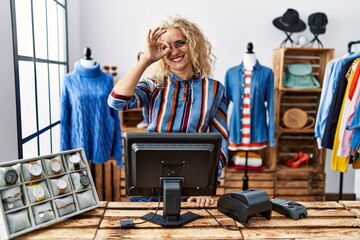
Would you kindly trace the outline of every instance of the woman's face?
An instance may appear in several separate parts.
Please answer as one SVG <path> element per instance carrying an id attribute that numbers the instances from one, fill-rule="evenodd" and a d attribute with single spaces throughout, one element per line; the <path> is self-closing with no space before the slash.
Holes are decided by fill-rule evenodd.
<path id="1" fill-rule="evenodd" d="M 191 55 L 189 46 L 186 39 L 181 30 L 174 28 L 170 28 L 162 35 L 160 40 L 166 45 L 171 47 L 171 51 L 164 58 L 165 62 L 169 65 L 170 71 L 177 75 L 181 77 L 184 76 L 190 77 L 193 73 L 191 62 Z"/>

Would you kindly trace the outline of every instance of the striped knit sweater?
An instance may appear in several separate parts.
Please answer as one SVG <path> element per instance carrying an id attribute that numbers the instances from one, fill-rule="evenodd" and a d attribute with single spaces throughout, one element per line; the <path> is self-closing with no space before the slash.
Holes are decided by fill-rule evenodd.
<path id="1" fill-rule="evenodd" d="M 97 164 L 106 162 L 111 155 L 116 159 L 119 167 L 123 167 L 121 159 L 122 153 L 122 142 L 119 115 L 118 112 L 110 108 L 107 104 L 107 98 L 109 93 L 113 87 L 113 77 L 100 69 L 100 65 L 97 63 L 91 68 L 83 68 L 80 63 L 76 61 L 74 71 L 65 75 L 63 85 L 61 97 L 61 120 L 60 124 L 61 136 L 61 151 L 77 148 L 83 148 L 88 159 Z"/>
<path id="2" fill-rule="evenodd" d="M 226 125 L 227 121 L 226 114 L 227 110 L 224 86 L 219 82 L 215 80 L 206 78 L 199 79 L 199 74 L 194 75 L 190 80 L 184 81 L 172 73 L 170 73 L 169 78 L 165 78 L 163 87 L 156 87 L 156 82 L 151 79 L 145 79 L 140 81 L 136 87 L 134 96 L 130 97 L 119 95 L 112 91 L 108 98 L 108 105 L 118 110 L 125 110 L 133 108 L 143 108 L 143 115 L 148 125 L 147 132 L 187 132 L 191 133 L 212 132 L 216 132 L 222 134 L 222 147 L 218 169 L 218 180 L 220 180 L 222 168 L 225 166 L 228 160 L 228 138 Z"/>

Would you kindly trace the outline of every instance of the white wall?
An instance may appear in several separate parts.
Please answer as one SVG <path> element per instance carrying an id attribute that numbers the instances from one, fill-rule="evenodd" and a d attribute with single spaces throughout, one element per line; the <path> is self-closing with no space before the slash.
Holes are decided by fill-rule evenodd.
<path id="1" fill-rule="evenodd" d="M 360 39 L 360 31 L 356 31 L 350 24 L 360 22 L 360 15 L 357 10 L 360 5 L 360 1 L 354 0 L 346 0 L 342 1 L 334 0 L 304 0 L 300 1 L 288 0 L 228 0 L 224 1 L 212 0 L 154 0 L 150 1 L 140 0 L 125 1 L 121 0 L 81 0 L 81 41 L 82 47 L 89 46 L 93 51 L 93 56 L 103 64 L 118 65 L 120 77 L 135 63 L 137 52 L 143 48 L 145 37 L 148 29 L 154 27 L 160 20 L 169 15 L 180 14 L 198 23 L 213 44 L 217 58 L 215 77 L 221 81 L 227 69 L 231 66 L 239 64 L 245 51 L 248 42 L 253 42 L 256 54 L 261 63 L 271 67 L 273 49 L 279 47 L 281 41 L 285 38 L 285 34 L 272 25 L 273 19 L 282 15 L 290 7 L 298 10 L 301 18 L 307 23 L 307 19 L 310 14 L 321 10 L 327 14 L 329 21 L 325 35 L 319 36 L 325 47 L 334 48 L 336 56 L 345 54 L 348 41 Z M 311 39 L 312 35 L 307 28 L 302 34 Z M 82 49 L 73 53 L 80 57 Z M 73 23 L 69 22 L 69 27 Z"/>
<path id="2" fill-rule="evenodd" d="M 16 111 L 14 71 L 12 35 L 11 22 L 10 1 L 0 1 L 0 67 L 1 80 L 0 95 L 0 115 L 1 113 L 0 122 L 0 154 L 1 152 L 0 162 L 16 159 L 18 158 L 17 147 L 17 140 Z"/>

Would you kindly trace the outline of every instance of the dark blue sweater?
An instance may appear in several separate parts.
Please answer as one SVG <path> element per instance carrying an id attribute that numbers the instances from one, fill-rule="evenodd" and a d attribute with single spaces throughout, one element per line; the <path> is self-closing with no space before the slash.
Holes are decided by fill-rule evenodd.
<path id="1" fill-rule="evenodd" d="M 122 145 L 119 112 L 109 107 L 107 103 L 107 98 L 113 87 L 113 76 L 101 71 L 99 63 L 95 63 L 94 67 L 88 68 L 83 67 L 79 62 L 75 63 L 74 71 L 65 75 L 62 89 L 61 100 L 61 151 L 77 148 L 84 148 L 85 153 L 87 158 L 96 164 L 106 162 L 111 155 L 117 160 L 118 166 L 122 167 L 121 157 L 122 155 Z"/>

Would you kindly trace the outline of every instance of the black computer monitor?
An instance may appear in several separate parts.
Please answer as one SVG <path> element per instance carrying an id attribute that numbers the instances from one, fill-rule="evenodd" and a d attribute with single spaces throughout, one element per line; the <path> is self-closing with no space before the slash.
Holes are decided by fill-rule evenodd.
<path id="1" fill-rule="evenodd" d="M 218 166 L 221 147 L 222 135 L 215 133 L 124 133 L 125 163 L 125 171 L 126 195 L 134 197 L 163 197 L 163 216 L 157 215 L 150 213 L 142 218 L 166 227 L 177 227 L 199 218 L 199 216 L 190 212 L 180 215 L 181 205 L 181 197 L 185 196 L 216 195 Z"/>

